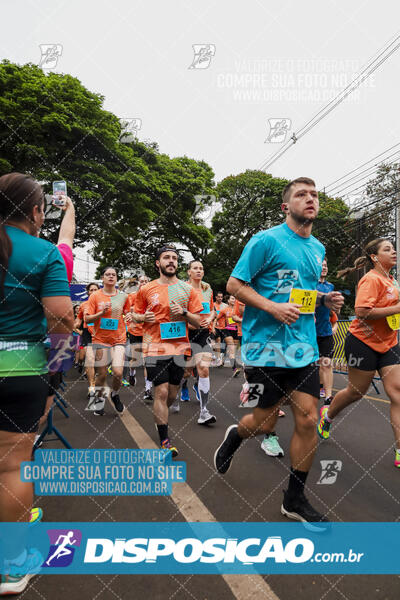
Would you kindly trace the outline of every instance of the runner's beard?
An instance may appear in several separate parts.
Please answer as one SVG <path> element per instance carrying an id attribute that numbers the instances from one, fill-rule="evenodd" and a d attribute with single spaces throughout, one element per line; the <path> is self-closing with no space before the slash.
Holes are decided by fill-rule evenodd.
<path id="1" fill-rule="evenodd" d="M 301 213 L 297 213 L 291 210 L 290 214 L 294 221 L 295 221 L 300 225 L 308 225 L 313 223 L 316 217 L 317 216 L 315 216 L 311 218 L 304 217 Z"/>
<path id="2" fill-rule="evenodd" d="M 165 270 L 167 269 L 165 268 L 160 265 L 160 270 L 163 275 L 171 278 L 175 276 L 176 274 L 177 269 L 175 267 L 173 272 Z"/>

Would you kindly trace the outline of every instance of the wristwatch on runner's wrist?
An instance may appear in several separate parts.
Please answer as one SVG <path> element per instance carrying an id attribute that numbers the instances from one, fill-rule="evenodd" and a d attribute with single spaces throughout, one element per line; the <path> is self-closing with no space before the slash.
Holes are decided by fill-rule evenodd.
<path id="1" fill-rule="evenodd" d="M 183 308 L 182 316 L 186 317 L 188 312 L 189 311 L 185 308 Z"/>

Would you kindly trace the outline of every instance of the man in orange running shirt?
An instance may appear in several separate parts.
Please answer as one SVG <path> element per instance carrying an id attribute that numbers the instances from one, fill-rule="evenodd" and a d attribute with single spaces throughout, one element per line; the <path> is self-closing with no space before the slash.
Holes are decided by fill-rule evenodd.
<path id="1" fill-rule="evenodd" d="M 148 380 L 153 383 L 154 391 L 153 413 L 160 440 L 161 448 L 172 452 L 172 456 L 178 456 L 178 450 L 170 442 L 168 431 L 168 408 L 176 398 L 184 372 L 184 356 L 190 353 L 188 333 L 188 323 L 198 328 L 200 324 L 200 315 L 203 307 L 196 292 L 189 284 L 178 279 L 176 275 L 178 262 L 178 251 L 170 244 L 159 249 L 156 254 L 156 266 L 159 271 L 159 278 L 141 287 L 136 296 L 133 318 L 137 322 L 143 322 L 143 347 Z"/>

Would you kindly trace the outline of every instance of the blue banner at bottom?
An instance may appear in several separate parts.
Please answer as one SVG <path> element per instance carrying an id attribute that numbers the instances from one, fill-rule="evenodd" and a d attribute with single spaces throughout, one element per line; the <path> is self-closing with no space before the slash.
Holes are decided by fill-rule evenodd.
<path id="1" fill-rule="evenodd" d="M 2 559 L 10 560 L 26 547 L 42 559 L 40 574 L 297 574 L 399 574 L 398 541 L 400 534 L 400 523 L 331 523 L 327 530 L 309 531 L 310 524 L 292 523 L 130 523 L 39 522 L 33 526 L 10 523 L 0 523 L 0 542 Z"/>

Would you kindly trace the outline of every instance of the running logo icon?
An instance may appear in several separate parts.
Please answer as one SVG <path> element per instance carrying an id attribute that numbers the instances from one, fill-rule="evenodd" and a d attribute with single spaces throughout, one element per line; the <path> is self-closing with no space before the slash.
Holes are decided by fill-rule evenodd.
<path id="1" fill-rule="evenodd" d="M 58 62 L 58 59 L 61 55 L 63 50 L 63 46 L 59 44 L 41 44 L 39 45 L 41 52 L 41 58 L 39 63 L 39 67 L 46 69 L 52 69 L 56 67 Z"/>
<path id="2" fill-rule="evenodd" d="M 73 560 L 76 548 L 80 546 L 82 539 L 82 534 L 80 530 L 57 529 L 47 530 L 50 542 L 49 554 L 41 567 L 51 567 L 56 568 L 69 566 Z"/>
<path id="3" fill-rule="evenodd" d="M 276 290 L 275 288 L 275 293 L 290 293 L 293 287 L 294 287 L 294 283 L 298 280 L 298 272 L 299 271 L 295 270 L 282 269 L 277 271 L 278 280 Z"/>
<path id="4" fill-rule="evenodd" d="M 264 143 L 281 143 L 285 141 L 288 133 L 291 127 L 291 120 L 287 118 L 277 119 L 268 119 L 269 127 L 269 134 Z"/>
<path id="5" fill-rule="evenodd" d="M 121 128 L 120 141 L 122 143 L 131 143 L 135 141 L 138 137 L 138 132 L 142 127 L 142 118 L 130 118 L 128 119 L 119 119 Z"/>
<path id="6" fill-rule="evenodd" d="M 201 213 L 203 220 L 211 219 L 212 215 L 216 202 L 216 195 L 199 194 L 194 196 L 195 202 L 195 208 L 193 212 L 193 217 L 198 217 Z"/>
<path id="7" fill-rule="evenodd" d="M 322 471 L 319 479 L 316 484 L 333 484 L 336 482 L 338 474 L 342 468 L 342 461 L 338 460 L 321 460 L 320 462 Z"/>
<path id="8" fill-rule="evenodd" d="M 213 44 L 194 44 L 192 46 L 194 53 L 194 57 L 189 69 L 206 69 L 210 66 L 212 58 L 215 56 L 216 50 L 216 46 Z"/>

